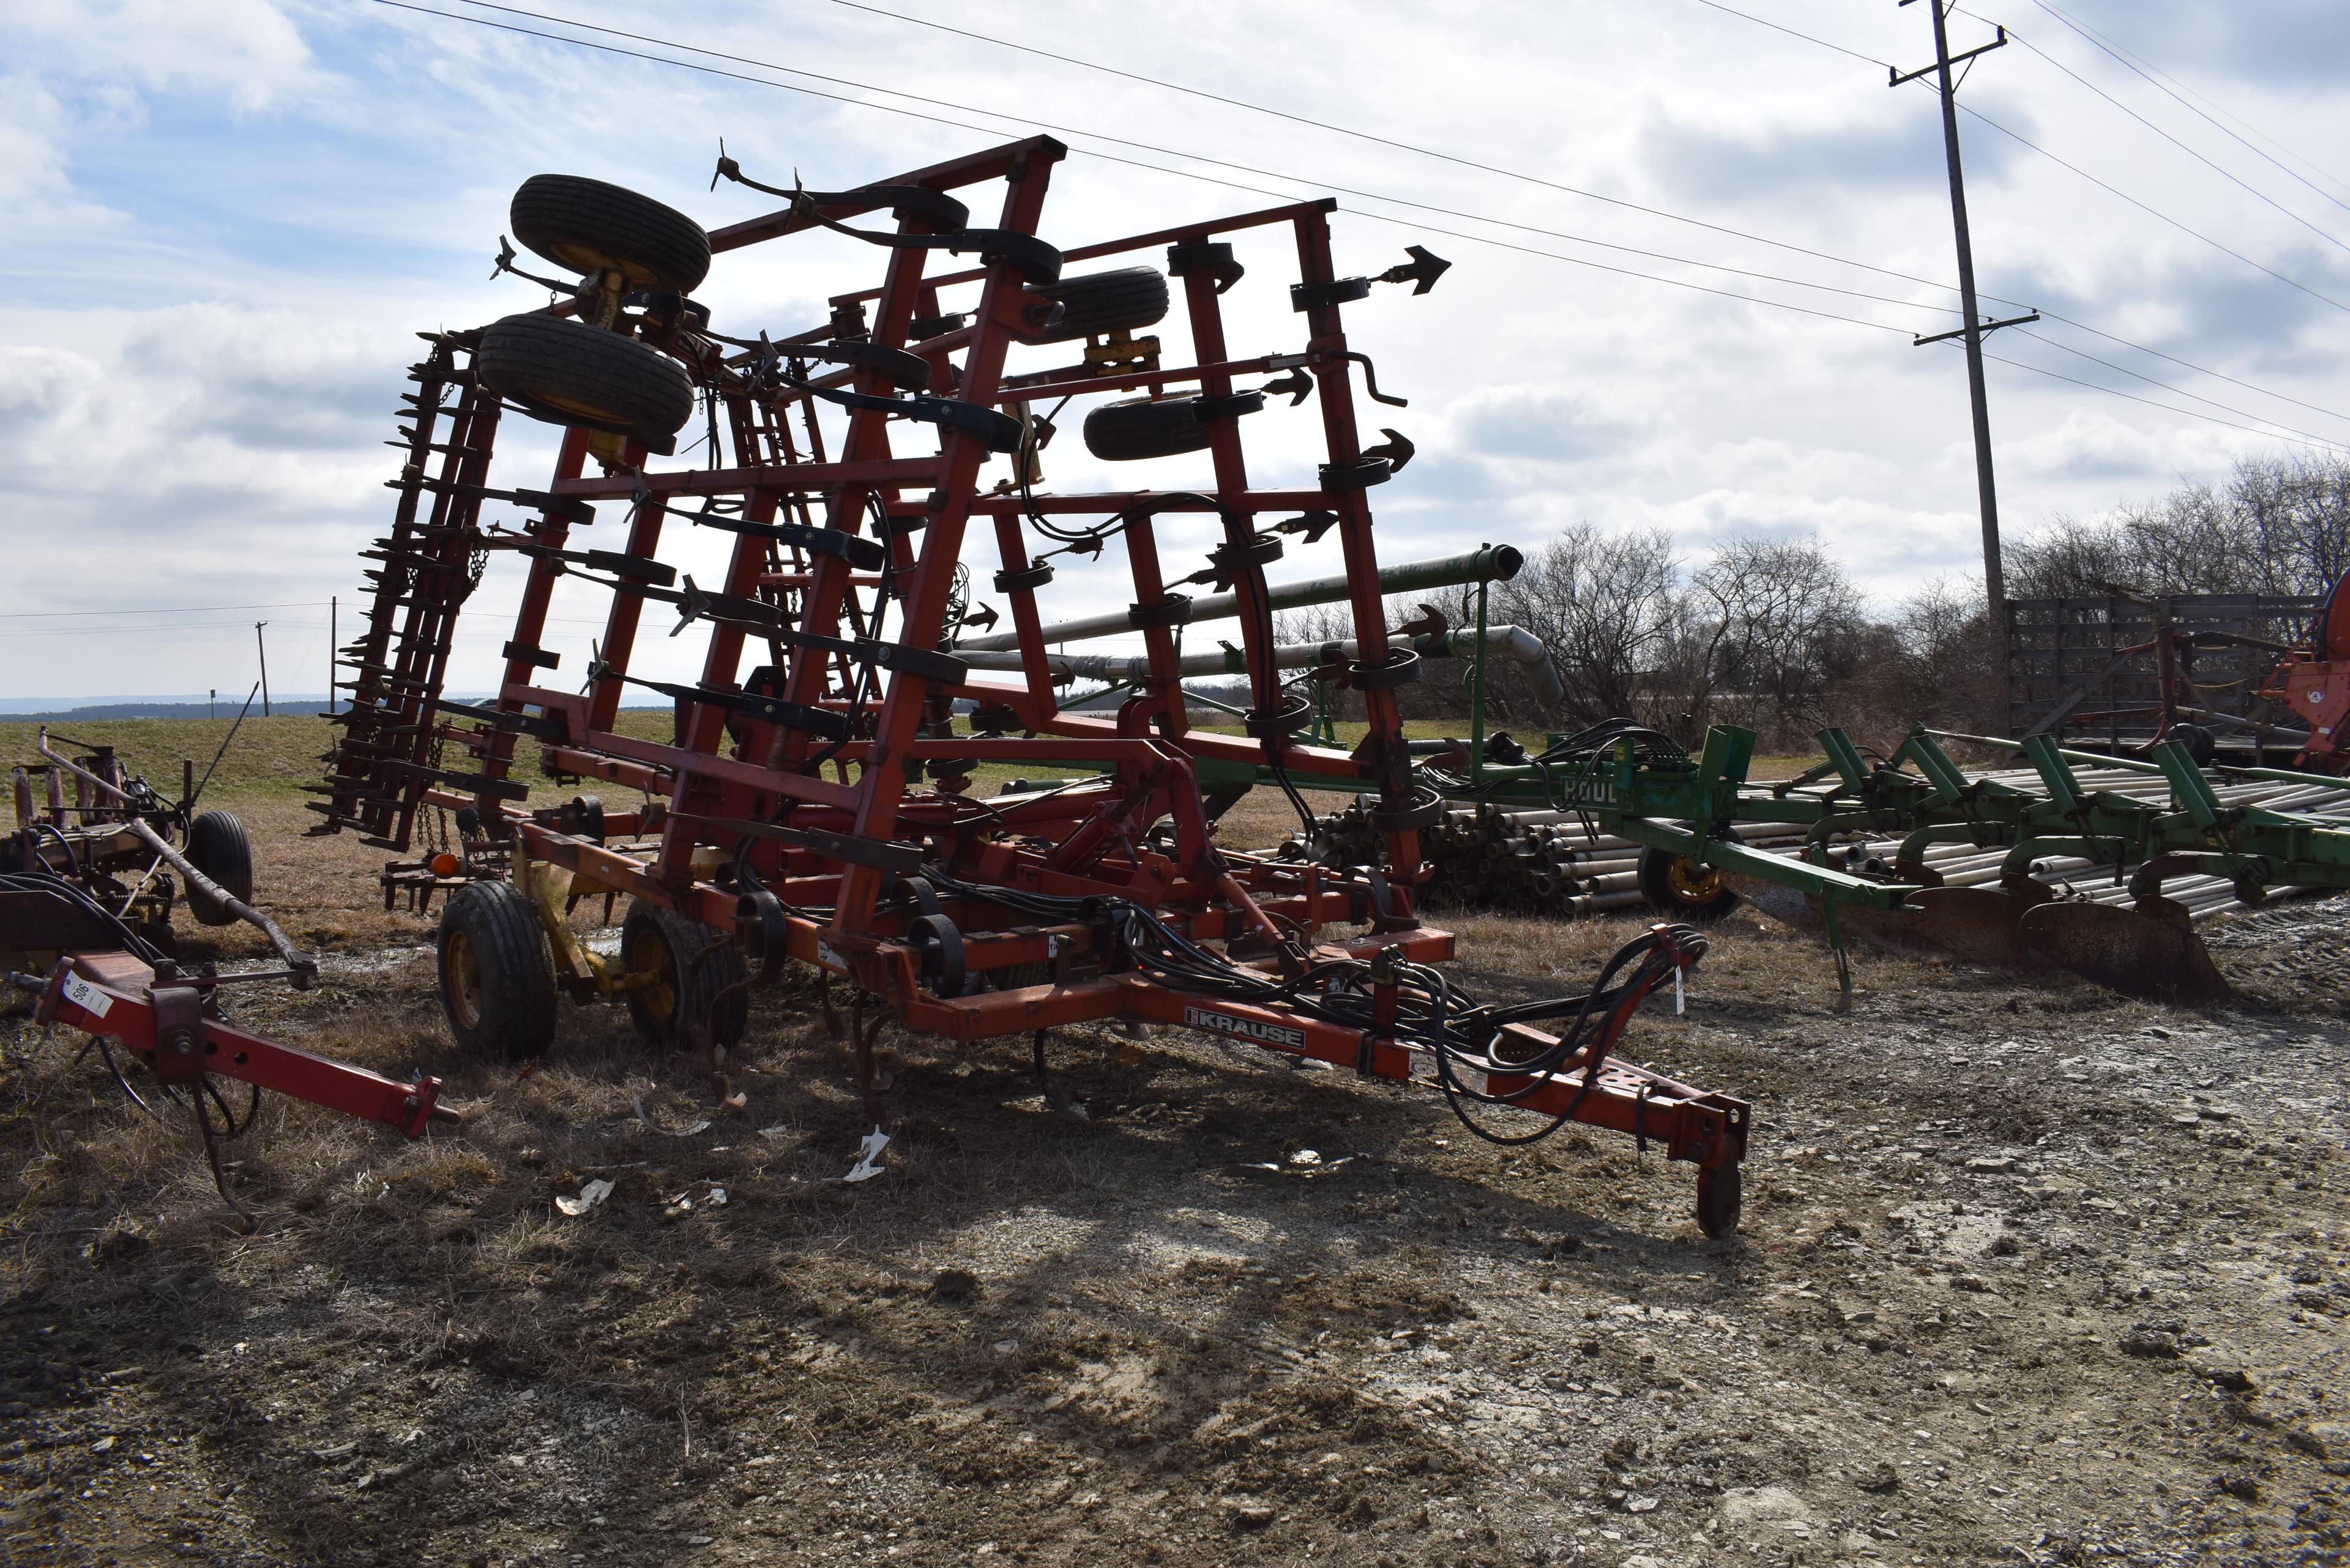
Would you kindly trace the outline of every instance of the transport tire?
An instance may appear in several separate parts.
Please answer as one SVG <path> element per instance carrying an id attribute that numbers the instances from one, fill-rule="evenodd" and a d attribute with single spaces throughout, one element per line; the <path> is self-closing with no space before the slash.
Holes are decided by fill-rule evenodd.
<path id="1" fill-rule="evenodd" d="M 1145 399 L 1126 400 L 1098 406 L 1087 414 L 1083 429 L 1084 441 L 1092 456 L 1106 462 L 1139 461 L 1205 450 L 1210 444 L 1214 421 L 1207 414 L 1209 400 L 1196 394 L 1155 400 Z M 1254 412 L 1263 406 L 1261 394 L 1243 394 L 1254 400 L 1230 406 L 1232 413 Z"/>
<path id="2" fill-rule="evenodd" d="M 684 367 L 676 360 L 632 338 L 562 317 L 533 312 L 504 318 L 484 328 L 473 365 L 482 383 L 549 422 L 581 425 L 627 435 L 659 452 L 672 452 L 676 435 L 695 410 L 695 387 Z"/>
<path id="3" fill-rule="evenodd" d="M 216 810 L 202 813 L 190 824 L 185 848 L 186 858 L 225 893 L 249 905 L 253 897 L 254 871 L 250 839 L 240 819 L 226 811 Z M 201 924 L 215 928 L 236 923 L 239 917 L 228 907 L 191 887 L 185 890 L 188 908 Z"/>
<path id="4" fill-rule="evenodd" d="M 623 921 L 620 951 L 626 969 L 655 976 L 651 983 L 625 992 L 630 1019 L 641 1039 L 655 1049 L 680 1050 L 691 1045 L 690 1025 L 697 1020 L 710 1023 L 714 1044 L 730 1049 L 740 1043 L 747 1028 L 747 995 L 739 990 L 712 1009 L 720 993 L 745 980 L 748 971 L 742 947 L 732 941 L 702 961 L 698 974 L 692 971 L 693 959 L 721 934 L 648 900 L 633 898 Z"/>
<path id="5" fill-rule="evenodd" d="M 1740 898 L 1719 870 L 1656 846 L 1643 848 L 1637 864 L 1638 886 L 1654 910 L 1670 918 L 1707 924 L 1722 917 L 1737 905 Z M 1732 841 L 1741 841 L 1733 829 L 1728 836 Z"/>
<path id="6" fill-rule="evenodd" d="M 469 1054 L 489 1060 L 533 1058 L 543 1054 L 552 1043 L 556 1025 L 556 996 L 553 954 L 536 906 L 518 888 L 507 881 L 473 881 L 456 890 L 444 905 L 438 930 L 438 989 L 444 1012 L 458 1045 Z"/>
<path id="7" fill-rule="evenodd" d="M 1020 342 L 1035 345 L 1070 341 L 1122 330 L 1129 331 L 1155 325 L 1165 317 L 1170 305 L 1167 277 L 1152 266 L 1134 266 L 1068 278 L 1030 292 L 1062 305 L 1061 318 L 1047 328 L 1017 335 Z"/>
<path id="8" fill-rule="evenodd" d="M 698 223 L 675 209 L 624 188 L 580 176 L 541 174 L 525 181 L 509 204 L 513 237 L 536 254 L 581 275 L 609 268 L 622 272 L 633 285 L 671 293 L 688 294 L 707 277 L 712 254 L 707 234 Z"/>

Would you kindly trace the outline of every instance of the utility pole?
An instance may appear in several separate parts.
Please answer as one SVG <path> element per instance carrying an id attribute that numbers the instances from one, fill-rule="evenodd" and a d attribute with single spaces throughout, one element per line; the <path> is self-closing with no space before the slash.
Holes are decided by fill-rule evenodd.
<path id="1" fill-rule="evenodd" d="M 208 719 L 216 719 L 216 709 L 217 689 L 208 689 Z"/>
<path id="2" fill-rule="evenodd" d="M 1936 76 L 1940 100 L 1951 201 L 1963 325 L 1957 330 L 1915 337 L 1917 347 L 1962 337 L 1968 370 L 1978 482 L 1989 623 L 1994 653 L 2001 668 L 2003 700 L 2012 710 L 2011 668 L 2003 571 L 1981 347 L 1982 337 L 1999 327 L 2039 320 L 2038 311 L 2006 320 L 1985 322 L 1980 317 L 1964 187 L 1952 67 L 2003 46 L 2008 41 L 2002 26 L 1994 41 L 1954 57 L 1950 53 L 1946 20 L 1947 7 L 1956 0 L 1929 0 L 1937 57 L 1935 65 L 1905 74 L 1889 68 L 1890 85 L 1898 87 L 1929 74 Z M 1914 0 L 1898 0 L 1905 7 Z"/>
<path id="3" fill-rule="evenodd" d="M 270 705 L 266 678 L 265 644 L 261 634 L 267 622 L 256 620 L 255 627 L 257 649 L 259 653 L 261 682 L 265 718 L 270 717 Z"/>
<path id="4" fill-rule="evenodd" d="M 330 617 L 328 649 L 329 680 L 327 688 L 327 714 L 331 719 L 336 713 L 336 697 L 338 635 L 338 596 L 330 596 Z"/>

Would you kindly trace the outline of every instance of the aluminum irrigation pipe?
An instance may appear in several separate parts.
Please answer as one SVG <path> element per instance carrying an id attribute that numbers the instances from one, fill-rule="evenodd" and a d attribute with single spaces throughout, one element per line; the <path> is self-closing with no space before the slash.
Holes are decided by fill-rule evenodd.
<path id="1" fill-rule="evenodd" d="M 1522 553 L 1509 545 L 1487 545 L 1464 555 L 1395 566 L 1378 572 L 1378 588 L 1383 596 L 1512 578 L 1523 564 Z M 1270 607 L 1277 611 L 1345 600 L 1353 593 L 1349 578 L 1342 575 L 1271 587 Z M 1140 629 L 1129 609 L 1043 627 L 1041 639 L 1048 645 L 1129 633 Z M 1227 593 L 1192 598 L 1183 624 L 1229 618 L 1239 613 L 1238 595 Z M 976 652 L 1017 649 L 1020 641 L 1016 630 L 961 640 L 952 649 L 959 657 Z"/>

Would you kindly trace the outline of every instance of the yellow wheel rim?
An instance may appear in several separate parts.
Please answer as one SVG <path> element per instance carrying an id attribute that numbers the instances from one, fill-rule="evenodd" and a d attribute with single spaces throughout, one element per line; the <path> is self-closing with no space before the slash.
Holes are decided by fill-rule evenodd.
<path id="1" fill-rule="evenodd" d="M 447 977 L 445 986 L 450 1011 L 461 1028 L 469 1031 L 479 1028 L 483 1016 L 483 991 L 478 957 L 467 934 L 460 929 L 450 933 L 446 950 Z"/>
<path id="2" fill-rule="evenodd" d="M 640 265 L 616 258 L 593 246 L 580 244 L 563 244 L 551 247 L 560 264 L 585 274 L 604 270 L 619 271 L 632 286 L 650 286 L 657 282 L 652 273 Z"/>
<path id="3" fill-rule="evenodd" d="M 658 930 L 640 930 L 623 956 L 630 973 L 644 973 L 653 977 L 635 992 L 648 1019 L 657 1024 L 666 1024 L 675 1012 L 678 992 L 676 962 L 668 944 Z"/>
<path id="4" fill-rule="evenodd" d="M 1668 880 L 1676 897 L 1684 902 L 1693 905 L 1704 905 L 1719 898 L 1726 887 L 1719 868 L 1676 857 L 1669 865 Z"/>

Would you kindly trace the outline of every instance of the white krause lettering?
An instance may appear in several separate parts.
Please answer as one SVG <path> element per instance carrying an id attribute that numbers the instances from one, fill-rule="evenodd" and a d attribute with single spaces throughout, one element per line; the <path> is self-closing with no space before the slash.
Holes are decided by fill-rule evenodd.
<path id="1" fill-rule="evenodd" d="M 1202 1029 L 1235 1037 L 1301 1051 L 1306 1046 L 1306 1036 L 1303 1030 L 1196 1007 L 1186 1007 L 1185 1026 Z"/>

